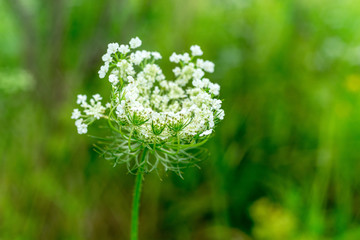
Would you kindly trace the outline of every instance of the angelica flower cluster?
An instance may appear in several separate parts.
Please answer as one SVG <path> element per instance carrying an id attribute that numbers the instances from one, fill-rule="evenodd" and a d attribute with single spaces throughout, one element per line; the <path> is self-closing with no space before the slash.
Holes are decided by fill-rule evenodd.
<path id="1" fill-rule="evenodd" d="M 217 124 L 223 119 L 225 114 L 221 106 L 222 102 L 219 98 L 220 86 L 204 77 L 206 73 L 214 73 L 214 63 L 198 58 L 204 54 L 198 45 L 191 46 L 190 53 L 177 54 L 173 53 L 170 57 L 171 62 L 178 64 L 173 70 L 174 78 L 170 81 L 166 79 L 161 69 L 155 62 L 163 57 L 156 51 L 136 50 L 143 42 L 137 37 L 130 40 L 129 44 L 110 43 L 106 52 L 102 57 L 103 63 L 98 73 L 101 79 L 107 79 L 112 87 L 111 97 L 107 104 L 102 105 L 102 97 L 98 94 L 93 95 L 88 104 L 86 95 L 78 95 L 77 102 L 84 110 L 74 109 L 72 118 L 76 120 L 75 124 L 79 134 L 87 133 L 87 126 L 102 118 L 107 120 L 111 129 L 127 142 L 129 151 L 135 151 L 136 147 L 144 146 L 153 150 L 156 156 L 156 150 L 163 153 L 176 154 L 185 149 L 197 146 L 205 142 L 213 132 Z"/>

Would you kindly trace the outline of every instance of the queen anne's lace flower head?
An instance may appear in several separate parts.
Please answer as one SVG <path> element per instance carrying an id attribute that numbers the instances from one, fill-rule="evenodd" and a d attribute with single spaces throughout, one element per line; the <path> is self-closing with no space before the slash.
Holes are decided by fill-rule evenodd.
<path id="1" fill-rule="evenodd" d="M 193 149 L 204 143 L 213 133 L 216 126 L 224 117 L 224 112 L 221 108 L 221 102 L 218 98 L 220 86 L 204 77 L 206 72 L 210 73 L 214 72 L 214 64 L 209 61 L 195 58 L 204 54 L 198 45 L 190 46 L 191 53 L 178 54 L 174 53 L 170 56 L 170 61 L 181 65 L 173 68 L 174 80 L 167 81 L 161 69 L 155 62 L 162 58 L 160 53 L 143 50 L 134 50 L 142 45 L 141 39 L 137 37 L 130 40 L 129 45 L 114 43 L 108 45 L 107 53 L 102 58 L 104 63 L 98 72 L 101 79 L 107 76 L 112 88 L 110 102 L 103 106 L 101 95 L 95 94 L 87 103 L 87 96 L 78 94 L 77 102 L 84 110 L 74 109 L 71 118 L 76 120 L 75 124 L 79 134 L 87 134 L 87 127 L 95 121 L 101 118 L 106 119 L 115 135 L 107 146 L 101 149 L 104 156 L 113 159 L 117 163 L 123 162 L 127 164 L 130 170 L 141 167 L 147 172 L 156 169 L 162 164 L 166 170 L 174 170 L 178 172 L 181 165 L 192 162 L 194 156 L 189 153 L 189 149 Z M 146 148 L 152 153 L 145 158 L 145 162 L 138 162 L 136 152 Z"/>

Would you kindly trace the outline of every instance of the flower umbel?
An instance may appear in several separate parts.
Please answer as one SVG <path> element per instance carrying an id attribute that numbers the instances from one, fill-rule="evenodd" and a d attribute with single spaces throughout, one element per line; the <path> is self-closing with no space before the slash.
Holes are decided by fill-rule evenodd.
<path id="1" fill-rule="evenodd" d="M 174 75 L 174 81 L 167 81 L 161 69 L 155 62 L 162 58 L 160 53 L 143 50 L 134 50 L 141 46 L 142 41 L 137 37 L 130 40 L 129 44 L 109 43 L 107 52 L 101 59 L 105 62 L 98 72 L 101 79 L 107 77 L 112 89 L 108 103 L 102 105 L 102 97 L 98 94 L 93 95 L 88 103 L 86 95 L 78 95 L 77 102 L 84 110 L 74 109 L 72 115 L 79 134 L 85 134 L 89 125 L 100 119 L 106 119 L 113 135 L 102 140 L 98 146 L 99 151 L 106 159 L 113 160 L 115 164 L 125 163 L 130 171 L 140 169 L 144 172 L 158 170 L 161 166 L 166 170 L 172 170 L 180 174 L 181 167 L 195 163 L 199 152 L 194 150 L 206 142 L 213 133 L 216 126 L 224 117 L 224 112 L 221 108 L 221 102 L 218 98 L 220 86 L 204 77 L 206 72 L 212 73 L 215 65 L 209 61 L 197 58 L 204 53 L 199 46 L 195 45 L 190 48 L 191 53 L 177 54 L 173 52 L 169 61 L 180 64 L 173 69 Z M 147 154 L 140 158 L 141 153 Z"/>

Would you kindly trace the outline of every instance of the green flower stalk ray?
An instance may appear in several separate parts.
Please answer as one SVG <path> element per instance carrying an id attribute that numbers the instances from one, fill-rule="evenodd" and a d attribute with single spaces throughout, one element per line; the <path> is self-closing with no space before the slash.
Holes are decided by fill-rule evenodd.
<path id="1" fill-rule="evenodd" d="M 106 159 L 112 161 L 114 165 L 125 164 L 129 172 L 137 174 L 134 195 L 132 215 L 131 240 L 138 240 L 138 218 L 141 188 L 143 174 L 162 169 L 166 171 L 173 171 L 181 177 L 181 169 L 188 166 L 195 165 L 204 151 L 201 147 L 212 135 L 216 126 L 224 117 L 225 113 L 221 107 L 222 101 L 218 99 L 220 86 L 204 77 L 205 72 L 212 73 L 214 69 L 214 63 L 199 58 L 203 53 L 200 47 L 196 45 L 190 47 L 191 53 L 178 54 L 174 53 L 170 56 L 170 61 L 180 65 L 173 69 L 175 79 L 167 82 L 161 68 L 154 62 L 162 58 L 160 53 L 143 50 L 136 50 L 143 42 L 137 37 L 131 39 L 128 44 L 109 43 L 107 53 L 102 56 L 104 63 L 98 72 L 101 79 L 107 77 L 112 87 L 109 102 L 103 105 L 101 96 L 96 94 L 87 102 L 87 95 L 77 95 L 77 102 L 83 110 L 74 109 L 71 118 L 74 119 L 79 134 L 87 134 L 88 126 L 101 119 L 106 119 L 111 136 L 101 137 L 95 146 L 98 153 Z"/>

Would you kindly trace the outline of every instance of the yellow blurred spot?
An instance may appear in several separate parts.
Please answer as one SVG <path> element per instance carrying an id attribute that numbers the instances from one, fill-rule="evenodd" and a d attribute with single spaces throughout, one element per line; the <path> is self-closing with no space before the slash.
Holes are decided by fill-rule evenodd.
<path id="1" fill-rule="evenodd" d="M 258 200 L 251 206 L 250 210 L 250 214 L 253 219 L 255 224 L 252 230 L 255 239 L 262 240 L 275 240 L 294 239 L 294 235 L 298 229 L 298 222 L 295 216 L 291 212 L 272 202 L 268 198 L 263 198 Z"/>
<path id="2" fill-rule="evenodd" d="M 351 92 L 359 92 L 360 90 L 360 76 L 355 74 L 351 74 L 353 75 L 349 75 L 346 80 L 346 88 Z"/>

